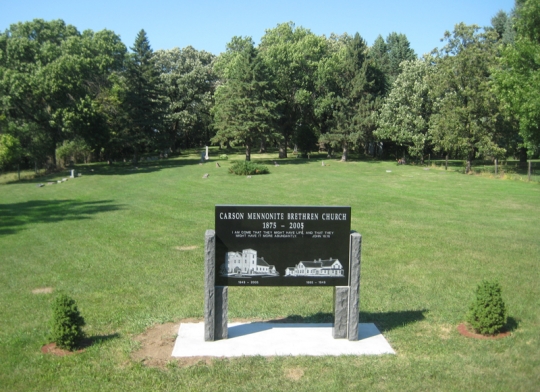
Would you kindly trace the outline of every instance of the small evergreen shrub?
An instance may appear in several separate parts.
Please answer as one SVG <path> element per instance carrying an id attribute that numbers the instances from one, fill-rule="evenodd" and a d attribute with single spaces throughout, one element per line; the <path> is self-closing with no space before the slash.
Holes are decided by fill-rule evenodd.
<path id="1" fill-rule="evenodd" d="M 230 173 L 238 175 L 250 175 L 263 174 L 267 174 L 270 172 L 266 166 L 253 163 L 250 161 L 236 161 L 229 169 Z"/>
<path id="2" fill-rule="evenodd" d="M 219 159 L 224 160 L 228 160 L 228 155 L 226 154 L 221 154 L 219 157 Z"/>
<path id="3" fill-rule="evenodd" d="M 484 279 L 477 288 L 476 293 L 476 297 L 470 306 L 467 316 L 467 320 L 476 331 L 481 334 L 493 334 L 499 331 L 507 322 L 507 312 L 506 307 L 501 295 L 501 288 L 498 282 L 491 282 Z"/>
<path id="4" fill-rule="evenodd" d="M 53 318 L 51 324 L 51 340 L 56 343 L 57 346 L 64 349 L 72 350 L 78 346 L 84 337 L 84 334 L 81 327 L 85 325 L 84 319 L 80 314 L 75 301 L 66 294 L 61 293 L 56 297 L 52 305 Z"/>

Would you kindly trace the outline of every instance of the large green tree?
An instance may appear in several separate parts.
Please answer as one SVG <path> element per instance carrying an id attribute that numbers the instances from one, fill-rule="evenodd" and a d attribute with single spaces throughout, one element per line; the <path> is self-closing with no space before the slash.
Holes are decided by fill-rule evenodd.
<path id="1" fill-rule="evenodd" d="M 505 104 L 507 109 L 516 115 L 519 121 L 519 131 L 523 141 L 523 145 L 527 148 L 529 156 L 533 156 L 540 149 L 540 0 L 528 0 L 517 6 L 515 25 L 517 31 L 514 44 L 507 45 L 503 50 L 499 68 L 495 69 L 494 74 L 496 82 L 496 90 L 498 95 Z"/>
<path id="2" fill-rule="evenodd" d="M 315 75 L 317 71 L 319 61 L 328 54 L 329 42 L 325 37 L 317 36 L 307 29 L 295 26 L 292 22 L 280 24 L 275 28 L 267 30 L 261 41 L 259 48 L 264 60 L 272 70 L 276 94 L 276 98 L 279 102 L 279 117 L 277 121 L 277 128 L 280 136 L 278 140 L 279 146 L 279 158 L 287 158 L 287 147 L 290 141 L 296 141 L 300 133 L 313 132 L 316 127 L 314 111 L 315 95 Z"/>
<path id="3" fill-rule="evenodd" d="M 216 56 L 204 51 L 199 51 L 189 46 L 183 49 L 161 50 L 154 52 L 156 65 L 160 72 L 160 77 L 167 99 L 167 126 L 165 130 L 168 138 L 168 144 L 172 150 L 181 143 L 187 148 L 197 144 L 207 144 L 212 136 L 210 111 L 213 104 L 213 98 L 217 77 L 213 70 L 213 62 Z"/>
<path id="4" fill-rule="evenodd" d="M 490 70 L 496 61 L 498 35 L 492 31 L 481 31 L 476 25 L 456 24 L 454 31 L 445 33 L 446 45 L 436 53 L 436 71 L 430 76 L 430 95 L 434 102 L 434 112 L 430 120 L 430 133 L 435 150 L 453 153 L 466 159 L 466 172 L 470 171 L 472 160 L 477 157 L 492 158 L 502 157 L 506 150 L 499 145 L 501 137 L 497 123 L 500 119 L 500 105 L 492 90 L 492 79 Z"/>
<path id="5" fill-rule="evenodd" d="M 59 20 L 48 22 L 38 19 L 29 22 L 14 24 L 0 36 L 0 108 L 6 117 L 9 131 L 17 135 L 27 153 L 37 161 L 49 156 L 55 164 L 55 149 L 62 141 L 78 136 L 95 145 L 107 138 L 100 114 L 94 100 L 107 83 L 108 74 L 113 70 L 120 68 L 125 49 L 118 36 L 107 30 L 96 33 L 88 30 L 80 34 L 76 28 Z"/>
<path id="6" fill-rule="evenodd" d="M 378 128 L 375 134 L 380 140 L 390 140 L 401 146 L 406 146 L 411 156 L 423 159 L 425 149 L 429 143 L 429 121 L 432 110 L 432 102 L 429 96 L 429 86 L 428 82 L 430 75 L 434 70 L 430 57 L 420 59 L 401 62 L 402 71 L 395 81 L 389 94 L 385 99 L 378 117 Z"/>
<path id="7" fill-rule="evenodd" d="M 271 134 L 275 130 L 276 108 L 278 103 L 275 97 L 271 78 L 268 67 L 255 46 L 251 38 L 234 37 L 228 45 L 226 53 L 217 60 L 216 68 L 221 77 L 222 84 L 217 87 L 215 94 L 215 105 L 213 109 L 214 121 L 214 126 L 217 132 L 212 142 L 225 144 L 231 142 L 245 145 L 245 160 L 250 162 L 252 149 L 257 142 L 268 137 L 276 136 Z"/>
<path id="8" fill-rule="evenodd" d="M 354 37 L 343 45 L 340 50 L 321 62 L 318 71 L 318 80 L 320 95 L 316 106 L 318 116 L 327 114 L 328 129 L 320 135 L 319 141 L 342 150 L 341 161 L 346 161 L 351 147 L 361 144 L 367 144 L 375 127 L 375 116 L 384 88 L 384 80 L 380 71 L 367 56 L 368 48 L 364 41 L 357 32 Z"/>

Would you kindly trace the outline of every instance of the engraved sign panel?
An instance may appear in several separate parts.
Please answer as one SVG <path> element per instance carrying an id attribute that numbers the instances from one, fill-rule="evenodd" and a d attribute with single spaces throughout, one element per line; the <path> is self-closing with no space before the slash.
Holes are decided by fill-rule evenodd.
<path id="1" fill-rule="evenodd" d="M 221 286 L 347 286 L 349 281 L 349 241 L 351 222 L 351 208 L 343 206 L 261 206 L 239 205 L 216 205 L 215 210 L 216 254 L 216 285 Z"/>

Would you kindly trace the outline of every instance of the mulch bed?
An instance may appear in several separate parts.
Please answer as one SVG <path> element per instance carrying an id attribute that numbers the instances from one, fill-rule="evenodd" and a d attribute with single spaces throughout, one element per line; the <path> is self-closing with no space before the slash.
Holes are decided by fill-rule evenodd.
<path id="1" fill-rule="evenodd" d="M 509 331 L 501 332 L 497 334 L 491 335 L 482 335 L 468 329 L 467 325 L 464 323 L 460 323 L 457 328 L 459 333 L 464 336 L 467 337 L 478 339 L 490 340 L 499 339 L 509 336 L 510 336 L 511 332 Z"/>

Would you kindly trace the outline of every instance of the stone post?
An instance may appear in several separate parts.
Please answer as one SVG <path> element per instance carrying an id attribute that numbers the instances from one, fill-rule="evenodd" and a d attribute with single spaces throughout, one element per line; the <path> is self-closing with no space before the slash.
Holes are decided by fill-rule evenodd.
<path id="1" fill-rule="evenodd" d="M 359 293 L 360 285 L 360 275 L 361 253 L 361 234 L 354 232 L 350 236 L 350 255 L 349 288 L 348 313 L 348 326 L 347 330 L 348 340 L 353 341 L 358 340 L 359 310 L 359 301 L 360 297 Z"/>
<path id="2" fill-rule="evenodd" d="M 336 286 L 334 289 L 334 299 L 333 303 L 334 307 L 334 321 L 332 329 L 332 337 L 336 339 L 342 339 L 347 338 L 348 316 L 348 310 L 349 288 L 348 286 Z"/>
<path id="3" fill-rule="evenodd" d="M 204 332 L 205 336 L 204 337 L 205 341 L 215 341 L 215 261 L 215 230 L 207 230 L 205 234 L 205 290 L 204 313 L 204 319 L 205 325 Z"/>
<path id="4" fill-rule="evenodd" d="M 228 338 L 228 286 L 215 286 L 215 251 L 216 239 L 214 230 L 207 230 L 205 234 L 205 290 L 204 313 L 204 341 L 211 341 Z"/>
<path id="5" fill-rule="evenodd" d="M 215 289 L 215 331 L 214 336 L 215 340 L 224 339 L 228 339 L 228 286 L 216 286 Z"/>

